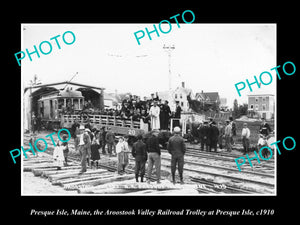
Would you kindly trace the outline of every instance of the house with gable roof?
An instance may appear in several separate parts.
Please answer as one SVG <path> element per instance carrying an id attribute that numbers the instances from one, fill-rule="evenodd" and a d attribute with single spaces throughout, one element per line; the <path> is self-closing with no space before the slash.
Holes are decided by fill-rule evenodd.
<path id="1" fill-rule="evenodd" d="M 195 96 L 195 100 L 197 100 L 208 105 L 216 105 L 217 109 L 218 108 L 221 102 L 220 97 L 218 92 L 205 92 L 201 91 L 200 93 L 196 93 Z"/>

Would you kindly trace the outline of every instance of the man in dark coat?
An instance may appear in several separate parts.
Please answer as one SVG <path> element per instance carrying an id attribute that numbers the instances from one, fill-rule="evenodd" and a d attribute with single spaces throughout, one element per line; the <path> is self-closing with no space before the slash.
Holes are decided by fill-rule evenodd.
<path id="1" fill-rule="evenodd" d="M 85 131 L 84 126 L 80 126 L 79 130 L 80 130 L 79 145 L 78 145 L 81 161 L 81 169 L 79 174 L 86 172 L 86 167 L 87 159 L 89 155 L 90 149 L 89 151 L 91 141 L 89 136 L 88 131 Z"/>
<path id="2" fill-rule="evenodd" d="M 106 132 L 107 134 L 106 129 L 104 126 L 100 129 L 100 144 L 102 148 L 102 154 L 106 154 L 105 145 L 106 147 Z"/>
<path id="3" fill-rule="evenodd" d="M 145 173 L 145 164 L 147 160 L 147 156 L 146 145 L 142 140 L 142 135 L 138 135 L 137 137 L 138 141 L 133 144 L 132 150 L 132 154 L 135 159 L 135 174 L 136 182 L 138 182 L 138 177 L 140 172 L 141 181 L 142 183 Z"/>
<path id="4" fill-rule="evenodd" d="M 107 132 L 105 138 L 105 139 L 108 149 L 109 156 L 111 157 L 113 153 L 116 154 L 115 145 L 115 135 L 113 131 L 112 132 L 111 127 L 109 127 L 107 128 Z"/>
<path id="5" fill-rule="evenodd" d="M 151 119 L 149 114 L 147 113 L 145 109 L 142 109 L 141 114 L 141 116 L 140 114 L 142 121 L 143 119 L 143 123 L 147 124 L 146 129 L 148 132 L 150 128 L 150 123 Z"/>
<path id="6" fill-rule="evenodd" d="M 160 106 L 160 129 L 164 130 L 168 130 L 169 124 L 169 120 L 171 115 L 171 111 L 169 105 L 168 106 L 168 101 L 164 101 L 166 102 Z"/>
<path id="7" fill-rule="evenodd" d="M 148 169 L 147 173 L 148 177 L 148 181 L 146 182 L 150 183 L 151 174 L 152 174 L 153 165 L 155 166 L 157 179 L 157 182 L 159 185 L 160 181 L 160 177 L 161 163 L 161 159 L 160 154 L 161 156 L 161 151 L 159 145 L 159 140 L 157 136 L 159 132 L 158 130 L 152 130 L 151 133 L 150 137 L 147 139 L 146 144 L 148 155 Z"/>
<path id="8" fill-rule="evenodd" d="M 234 142 L 234 138 L 236 135 L 236 123 L 234 121 L 232 116 L 229 117 L 231 127 L 232 129 L 231 144 L 234 145 L 235 141 Z"/>
<path id="9" fill-rule="evenodd" d="M 80 126 L 80 125 L 77 120 L 78 119 L 74 119 L 74 123 L 72 125 L 70 130 L 71 136 L 72 137 L 74 138 L 74 141 L 77 136 L 78 130 Z"/>
<path id="10" fill-rule="evenodd" d="M 215 121 L 214 120 L 211 124 L 211 126 L 209 128 L 209 135 L 210 149 L 209 148 L 210 152 L 213 148 L 214 149 L 216 153 L 217 151 L 217 146 L 219 135 L 219 130 L 216 125 Z"/>
<path id="11" fill-rule="evenodd" d="M 180 135 L 180 129 L 179 127 L 175 127 L 174 130 L 175 135 L 170 138 L 168 142 L 168 151 L 171 155 L 171 169 L 172 181 L 174 185 L 175 183 L 175 177 L 176 165 L 178 165 L 178 170 L 181 184 L 183 184 L 183 171 L 184 159 L 184 155 L 186 151 L 186 147 L 184 141 L 184 140 Z"/>
<path id="12" fill-rule="evenodd" d="M 270 134 L 271 130 L 271 129 L 268 123 L 267 124 L 265 118 L 262 118 L 262 124 L 261 124 L 259 129 L 259 133 L 265 136 L 268 136 Z"/>
<path id="13" fill-rule="evenodd" d="M 205 150 L 208 151 L 209 151 L 209 130 L 208 121 L 204 121 L 203 125 L 202 125 L 198 128 L 199 132 L 199 136 L 201 148 L 201 151 L 204 151 L 204 144 L 205 146 Z"/>
<path id="14" fill-rule="evenodd" d="M 178 119 L 182 118 L 181 117 L 181 112 L 182 110 L 179 104 L 179 101 L 176 101 L 176 107 L 175 111 L 174 118 L 176 118 L 176 120 L 174 120 L 173 125 L 173 127 L 180 126 L 180 123 Z"/>

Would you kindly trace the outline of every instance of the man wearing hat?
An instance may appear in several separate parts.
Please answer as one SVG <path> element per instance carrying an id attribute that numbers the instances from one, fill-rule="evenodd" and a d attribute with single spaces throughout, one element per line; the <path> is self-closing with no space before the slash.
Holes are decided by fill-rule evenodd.
<path id="1" fill-rule="evenodd" d="M 250 142 L 250 133 L 251 133 L 249 128 L 247 127 L 247 123 L 244 123 L 243 126 L 242 132 L 241 137 L 242 135 L 242 140 L 244 151 L 243 155 L 244 153 L 244 156 L 247 152 L 248 154 Z"/>
<path id="2" fill-rule="evenodd" d="M 91 141 L 88 132 L 89 129 L 87 128 L 85 129 L 83 125 L 80 125 L 79 129 L 80 135 L 79 139 L 79 143 L 78 148 L 79 146 L 79 151 L 81 159 L 81 169 L 80 174 L 81 174 L 87 171 L 86 170 L 87 157 L 89 153 L 89 149 Z"/>
<path id="3" fill-rule="evenodd" d="M 135 159 L 135 174 L 136 182 L 138 182 L 138 177 L 140 172 L 141 179 L 141 182 L 143 182 L 143 178 L 145 174 L 145 165 L 147 160 L 147 156 L 146 145 L 142 140 L 143 138 L 141 134 L 137 136 L 138 141 L 133 144 L 132 151 L 131 150 L 132 155 Z"/>
<path id="4" fill-rule="evenodd" d="M 265 145 L 266 140 L 269 138 L 269 134 L 271 133 L 271 129 L 268 123 L 267 124 L 265 118 L 262 118 L 262 122 L 259 129 L 259 137 L 258 144 L 257 144 L 259 148 L 259 149 L 264 145 Z"/>
<path id="5" fill-rule="evenodd" d="M 88 140 L 87 149 L 87 165 L 90 166 L 91 150 L 91 144 L 94 137 L 94 136 L 92 132 L 89 128 L 85 128 L 85 133 L 89 136 Z"/>
<path id="6" fill-rule="evenodd" d="M 101 126 L 100 133 L 100 137 L 99 135 L 100 139 L 100 144 L 102 148 L 102 154 L 106 154 L 105 148 L 106 144 L 106 138 L 105 140 L 106 134 L 107 133 L 104 125 L 102 128 Z"/>
<path id="7" fill-rule="evenodd" d="M 180 131 L 181 131 L 179 127 L 175 127 L 174 130 L 175 135 L 171 137 L 168 142 L 168 148 L 167 146 L 168 151 L 171 155 L 171 169 L 172 181 L 174 185 L 175 183 L 175 177 L 176 165 L 178 165 L 178 170 L 181 184 L 183 184 L 183 171 L 184 159 L 184 155 L 186 151 L 186 148 L 184 140 L 180 135 Z"/>
<path id="8" fill-rule="evenodd" d="M 159 185 L 160 181 L 160 177 L 161 163 L 161 159 L 160 154 L 161 156 L 161 151 L 159 145 L 159 140 L 157 136 L 158 136 L 159 131 L 157 130 L 152 130 L 151 132 L 151 136 L 147 139 L 146 144 L 146 149 L 148 153 L 148 170 L 147 168 L 148 181 L 146 182 L 150 183 L 151 173 L 152 175 L 153 164 L 155 167 L 157 179 L 157 182 Z"/>
<path id="9" fill-rule="evenodd" d="M 197 128 L 198 130 L 200 142 L 201 147 L 201 151 L 204 151 L 204 144 L 205 146 L 206 151 L 209 151 L 209 137 L 208 139 L 209 130 L 208 121 L 203 121 L 203 125 L 201 125 Z"/>
<path id="10" fill-rule="evenodd" d="M 259 129 L 259 133 L 265 136 L 268 136 L 270 134 L 271 130 L 270 125 L 267 123 L 266 122 L 265 118 L 260 119 L 262 120 L 262 122 Z"/>
<path id="11" fill-rule="evenodd" d="M 231 138 L 231 145 L 235 145 L 233 144 L 235 143 L 233 137 L 236 136 L 236 123 L 234 121 L 232 116 L 229 117 L 229 123 L 230 121 L 232 135 Z"/>
<path id="12" fill-rule="evenodd" d="M 113 151 L 116 156 L 115 143 L 115 135 L 113 131 L 112 132 L 111 127 L 108 127 L 107 130 L 109 131 L 107 131 L 105 139 L 107 144 L 109 156 L 110 156 L 111 158 Z"/>
<path id="13" fill-rule="evenodd" d="M 160 128 L 163 130 L 168 130 L 169 124 L 169 120 L 171 115 L 171 111 L 169 105 L 168 106 L 168 101 L 166 100 L 163 105 L 162 103 L 160 106 Z"/>
<path id="14" fill-rule="evenodd" d="M 224 131 L 225 139 L 225 146 L 227 150 L 227 151 L 231 152 L 232 150 L 232 141 L 231 143 L 232 135 L 232 127 L 230 121 L 231 120 L 226 120 L 225 133 Z"/>
<path id="15" fill-rule="evenodd" d="M 179 104 L 179 101 L 176 101 L 176 107 L 174 117 L 175 118 L 177 119 L 173 121 L 173 127 L 180 126 L 180 122 L 179 120 L 181 117 L 181 112 L 182 110 Z"/>
<path id="16" fill-rule="evenodd" d="M 209 128 L 209 136 L 210 142 L 209 140 L 210 146 L 210 150 L 211 152 L 213 148 L 214 149 L 216 153 L 217 151 L 217 146 L 219 135 L 219 130 L 216 125 L 216 123 L 217 122 L 213 121 L 212 120 L 211 125 Z"/>

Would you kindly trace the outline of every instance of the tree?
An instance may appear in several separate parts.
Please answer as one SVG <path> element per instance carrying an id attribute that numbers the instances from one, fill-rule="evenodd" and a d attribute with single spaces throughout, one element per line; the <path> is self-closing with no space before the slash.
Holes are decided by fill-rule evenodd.
<path id="1" fill-rule="evenodd" d="M 200 101 L 194 100 L 192 100 L 190 95 L 192 94 L 190 92 L 188 96 L 187 97 L 187 98 L 189 105 L 189 107 L 194 111 L 200 113 L 203 108 L 203 107 Z"/>
<path id="2" fill-rule="evenodd" d="M 239 112 L 240 116 L 245 115 L 249 114 L 248 113 L 248 104 L 244 103 L 243 105 L 239 105 Z"/>
<path id="3" fill-rule="evenodd" d="M 248 104 L 238 105 L 237 99 L 235 99 L 233 105 L 233 109 L 232 114 L 233 118 L 238 118 L 243 115 L 247 115 L 248 111 Z"/>
<path id="4" fill-rule="evenodd" d="M 196 99 L 191 99 L 191 94 L 190 92 L 187 96 L 187 99 L 189 104 L 189 108 L 193 110 L 195 112 L 201 113 L 209 111 L 214 111 L 218 112 L 219 110 L 219 105 L 216 103 L 210 103 L 202 101 L 194 100 Z"/>

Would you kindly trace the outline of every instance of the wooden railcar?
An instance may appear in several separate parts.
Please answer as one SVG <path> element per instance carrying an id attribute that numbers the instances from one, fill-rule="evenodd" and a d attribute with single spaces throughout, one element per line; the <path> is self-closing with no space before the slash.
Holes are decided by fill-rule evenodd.
<path id="1" fill-rule="evenodd" d="M 41 125 L 47 129 L 58 129 L 61 125 L 61 118 L 63 114 L 73 113 L 81 111 L 83 107 L 84 103 L 84 98 L 81 92 L 67 89 L 62 91 L 60 90 L 49 93 L 40 97 L 38 101 L 38 116 L 41 120 Z"/>
<path id="2" fill-rule="evenodd" d="M 92 127 L 99 129 L 102 127 L 110 127 L 111 129 L 115 134 L 122 135 L 136 136 L 148 132 L 148 126 L 140 121 L 126 120 L 120 119 L 115 116 L 103 115 L 96 115 L 82 114 L 80 115 L 64 115 L 63 114 L 61 124 L 62 122 L 63 127 L 67 128 L 71 128 L 72 124 L 74 123 L 75 119 L 81 124 L 85 124 L 90 123 Z"/>

